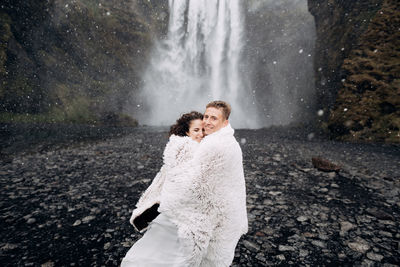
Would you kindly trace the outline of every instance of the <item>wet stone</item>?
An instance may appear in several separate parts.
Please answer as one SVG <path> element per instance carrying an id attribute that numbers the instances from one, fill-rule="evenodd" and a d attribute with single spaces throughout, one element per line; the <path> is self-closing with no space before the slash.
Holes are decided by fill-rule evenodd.
<path id="1" fill-rule="evenodd" d="M 357 242 L 350 242 L 349 244 L 348 242 L 348 247 L 355 251 L 362 253 L 364 253 L 370 249 L 370 246 L 368 244 Z"/>
<path id="2" fill-rule="evenodd" d="M 311 241 L 312 244 L 317 247 L 324 248 L 326 247 L 326 243 L 318 240 L 315 240 Z"/>
<path id="3" fill-rule="evenodd" d="M 260 250 L 260 246 L 258 245 L 253 242 L 246 240 L 244 241 L 243 242 L 245 247 L 251 251 L 256 252 Z"/>
<path id="4" fill-rule="evenodd" d="M 319 192 L 324 193 L 328 192 L 330 190 L 327 188 L 321 188 L 320 187 Z"/>
<path id="5" fill-rule="evenodd" d="M 367 253 L 368 260 L 369 259 L 375 261 L 376 261 L 380 262 L 383 258 L 383 256 L 379 254 L 371 252 Z"/>
<path id="6" fill-rule="evenodd" d="M 304 222 L 308 220 L 308 217 L 304 216 L 299 216 L 298 218 L 297 216 L 297 221 L 302 222 Z"/>
<path id="7" fill-rule="evenodd" d="M 41 267 L 54 267 L 55 265 L 56 264 L 52 261 L 47 261 L 49 262 L 46 262 L 42 264 L 41 263 Z"/>
<path id="8" fill-rule="evenodd" d="M 375 266 L 375 263 L 374 262 L 367 259 L 364 259 L 361 264 L 361 266 L 371 267 Z"/>
<path id="9" fill-rule="evenodd" d="M 281 245 L 280 244 L 278 250 L 282 252 L 287 251 L 295 251 L 295 248 L 291 246 Z"/>
<path id="10" fill-rule="evenodd" d="M 36 219 L 34 218 L 30 218 L 27 220 L 27 224 L 32 224 L 36 222 Z"/>
<path id="11" fill-rule="evenodd" d="M 309 253 L 307 250 L 300 249 L 299 256 L 301 257 L 305 257 L 310 254 Z"/>
<path id="12" fill-rule="evenodd" d="M 276 258 L 281 261 L 287 260 L 286 259 L 286 257 L 282 254 L 278 255 L 277 254 Z"/>
<path id="13" fill-rule="evenodd" d="M 391 237 L 393 237 L 392 233 L 384 231 L 379 231 L 379 235 L 383 237 L 393 238 Z"/>
<path id="14" fill-rule="evenodd" d="M 82 223 L 87 223 L 95 219 L 97 217 L 93 216 L 87 216 L 82 219 Z"/>
<path id="15" fill-rule="evenodd" d="M 2 245 L 0 249 L 5 251 L 9 250 L 13 250 L 19 247 L 18 246 L 17 244 L 5 243 L 7 244 Z"/>
<path id="16" fill-rule="evenodd" d="M 266 260 L 265 256 L 263 255 L 265 254 L 259 253 L 256 255 L 256 259 L 262 262 L 265 262 Z"/>
<path id="17" fill-rule="evenodd" d="M 398 195 L 399 184 L 384 177 L 400 177 L 400 171 L 395 163 L 399 161 L 395 156 L 397 151 L 390 147 L 374 147 L 355 144 L 320 141 L 314 138 L 312 143 L 295 138 L 291 129 L 291 138 L 264 130 L 239 130 L 234 133 L 237 138 L 246 138 L 246 144 L 242 147 L 248 205 L 249 232 L 240 239 L 232 266 L 332 266 L 337 265 L 360 266 L 364 264 L 387 265 L 400 257 L 400 226 L 398 221 L 400 202 Z M 1 178 L 0 204 L 3 229 L 0 247 L 1 256 L 9 266 L 23 266 L 27 263 L 39 266 L 50 261 L 57 265 L 74 266 L 117 266 L 133 244 L 144 235 L 130 226 L 129 219 L 135 204 L 161 167 L 163 149 L 167 141 L 167 132 L 145 131 L 139 127 L 135 132 L 117 138 L 79 143 L 64 147 L 55 148 L 52 153 L 36 151 L 24 154 L 14 154 L 12 163 L 0 165 L 0 173 L 8 173 Z M 310 160 L 316 154 L 341 166 L 339 173 L 316 170 Z M 27 227 L 20 228 L 21 223 L 26 226 L 29 219 L 38 220 Z"/>

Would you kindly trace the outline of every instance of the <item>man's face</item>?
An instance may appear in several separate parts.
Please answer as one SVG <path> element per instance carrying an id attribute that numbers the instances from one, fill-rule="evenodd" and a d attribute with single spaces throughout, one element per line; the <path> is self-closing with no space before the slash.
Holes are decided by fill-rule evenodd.
<path id="1" fill-rule="evenodd" d="M 221 109 L 216 108 L 212 107 L 208 107 L 204 113 L 203 122 L 205 133 L 207 135 L 211 134 L 228 125 L 228 120 L 226 120 Z"/>

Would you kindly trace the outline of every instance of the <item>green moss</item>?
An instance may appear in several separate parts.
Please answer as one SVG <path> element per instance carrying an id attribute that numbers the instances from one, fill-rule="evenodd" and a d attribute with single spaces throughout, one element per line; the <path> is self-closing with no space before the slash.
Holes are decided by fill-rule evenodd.
<path id="1" fill-rule="evenodd" d="M 96 115 L 89 112 L 83 108 L 76 109 L 73 111 L 69 108 L 68 112 L 59 108 L 53 108 L 50 112 L 41 114 L 32 114 L 0 113 L 0 123 L 62 123 L 81 124 L 100 125 L 130 127 L 134 127 L 138 126 L 138 121 L 128 115 L 124 114 L 108 113 L 101 116 Z"/>
<path id="2" fill-rule="evenodd" d="M 349 56 L 344 62 L 342 68 L 347 76 L 338 93 L 335 106 L 329 117 L 328 126 L 334 136 L 340 140 L 378 142 L 393 142 L 400 143 L 398 136 L 400 125 L 400 88 L 399 84 L 400 62 L 400 50 L 396 49 L 400 44 L 400 34 L 398 30 L 400 18 L 400 12 L 395 7 L 399 5 L 393 0 L 384 0 L 381 12 L 377 12 L 366 31 L 360 38 L 360 44 Z"/>
<path id="3" fill-rule="evenodd" d="M 107 112 L 98 117 L 98 123 L 99 123 L 103 125 L 115 126 L 132 127 L 136 127 L 138 124 L 137 120 L 126 114 L 120 113 Z"/>
<path id="4" fill-rule="evenodd" d="M 2 91 L 0 100 L 3 104 L 0 106 L 1 110 L 6 112 L 11 111 L 18 113 L 33 113 L 38 112 L 41 108 L 43 97 L 43 95 L 40 89 L 32 83 L 32 81 L 22 73 L 18 72 L 19 73 L 14 73 L 13 79 L 9 79 L 1 91 Z"/>
<path id="5" fill-rule="evenodd" d="M 66 120 L 70 122 L 76 123 L 88 121 L 95 121 L 95 117 L 90 111 L 90 103 L 88 99 L 83 97 L 78 97 L 74 99 L 66 106 L 65 105 L 64 113 L 65 111 Z"/>
<path id="6" fill-rule="evenodd" d="M 4 75 L 6 72 L 6 68 L 5 64 L 7 60 L 7 48 L 9 39 L 12 37 L 11 26 L 10 28 L 11 21 L 10 17 L 6 14 L 2 12 L 0 12 L 0 75 Z M 1 90 L 0 92 L 0 98 L 1 96 Z"/>
<path id="7" fill-rule="evenodd" d="M 28 3 L 22 2 L 16 6 L 20 9 L 9 13 L 14 24 L 20 21 L 29 21 L 26 29 L 14 27 L 3 36 L 4 20 L 9 17 L 0 12 L 0 62 L 6 62 L 8 71 L 7 82 L 0 83 L 0 102 L 7 104 L 0 106 L 0 112 L 14 112 L 19 114 L 2 113 L 2 120 L 28 121 L 32 120 L 50 122 L 102 123 L 102 116 L 108 112 L 117 121 L 122 124 L 135 124 L 135 120 L 118 112 L 126 102 L 127 93 L 136 89 L 141 82 L 142 71 L 146 64 L 154 35 L 160 24 L 166 25 L 167 21 L 156 20 L 155 15 L 160 9 L 160 3 L 168 1 L 126 0 L 99 1 L 95 0 L 80 0 L 69 2 L 67 7 L 63 1 L 43 1 L 48 3 L 40 6 L 32 0 Z M 8 51 L 4 39 L 14 38 L 17 45 Z M 43 15 L 50 15 L 53 19 L 37 19 L 29 14 L 39 14 L 41 18 L 47 18 Z M 23 7 L 31 7 L 32 12 L 25 12 Z M 5 60 L 4 55 L 14 55 Z M 43 108 L 32 108 L 36 105 Z M 6 29 L 11 24 L 7 22 Z M 156 11 L 152 10 L 155 5 Z"/>
<path id="8" fill-rule="evenodd" d="M 29 123 L 33 122 L 50 123 L 64 122 L 65 121 L 63 117 L 59 117 L 56 115 L 48 113 L 44 114 L 26 114 L 6 113 L 0 113 L 0 122 L 3 123 Z"/>
<path id="9" fill-rule="evenodd" d="M 32 93 L 34 91 L 30 82 L 28 78 L 21 75 L 18 75 L 13 81 L 9 82 L 9 91 L 13 91 L 9 93 L 11 93 L 17 98 L 25 97 Z"/>
<path id="10" fill-rule="evenodd" d="M 7 113 L 0 113 L 0 122 L 19 123 L 37 122 L 50 123 L 89 123 L 91 124 L 96 121 L 96 117 L 90 113 L 88 102 L 85 98 L 78 98 L 73 101 L 68 106 L 64 107 L 58 107 L 52 108 L 49 112 L 40 114 L 33 114 L 25 113 L 27 114 Z"/>

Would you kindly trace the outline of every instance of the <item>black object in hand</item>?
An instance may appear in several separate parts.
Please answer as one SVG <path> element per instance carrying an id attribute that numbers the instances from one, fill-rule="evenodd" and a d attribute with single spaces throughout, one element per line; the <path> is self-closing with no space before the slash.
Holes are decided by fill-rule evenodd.
<path id="1" fill-rule="evenodd" d="M 135 218 L 133 222 L 137 229 L 140 231 L 148 226 L 151 221 L 152 221 L 160 214 L 157 209 L 158 209 L 159 206 L 158 202 L 151 207 L 144 211 L 142 214 Z"/>

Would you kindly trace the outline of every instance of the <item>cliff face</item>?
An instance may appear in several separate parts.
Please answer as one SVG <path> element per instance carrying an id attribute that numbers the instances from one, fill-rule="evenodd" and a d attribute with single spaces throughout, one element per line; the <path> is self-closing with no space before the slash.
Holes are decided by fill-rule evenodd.
<path id="1" fill-rule="evenodd" d="M 35 0 L 19 1 L 8 0 L 0 8 L 0 37 L 1 41 L 0 52 L 0 112 L 15 113 L 45 113 L 63 119 L 80 121 L 105 119 L 108 115 L 120 113 L 125 103 L 128 92 L 140 87 L 142 69 L 146 64 L 153 40 L 165 34 L 168 18 L 168 1 L 126 0 L 100 1 L 88 0 L 67 1 L 63 0 L 39 1 Z"/>
<path id="2" fill-rule="evenodd" d="M 314 114 L 313 109 L 314 100 L 313 67 L 313 54 L 315 39 L 314 19 L 307 10 L 307 5 L 305 1 L 276 1 L 254 0 L 247 2 L 245 17 L 246 25 L 244 39 L 246 43 L 243 53 L 243 57 L 246 61 L 245 67 L 242 72 L 249 82 L 255 96 L 255 101 L 259 110 L 262 125 L 286 125 L 293 122 L 306 121 Z"/>
<path id="3" fill-rule="evenodd" d="M 309 10 L 314 15 L 317 29 L 316 57 L 315 62 L 316 84 L 319 109 L 326 111 L 323 120 L 334 137 L 343 140 L 357 141 L 400 142 L 399 130 L 400 126 L 400 50 L 400 34 L 398 30 L 400 26 L 400 3 L 394 0 L 344 1 L 317 1 L 309 0 Z"/>
<path id="4" fill-rule="evenodd" d="M 338 87 L 340 87 L 342 76 L 341 66 L 345 58 L 347 58 L 351 50 L 358 45 L 360 36 L 366 29 L 372 18 L 380 7 L 382 0 L 353 1 L 331 0 L 308 0 L 309 11 L 313 15 L 315 19 L 317 38 L 315 48 L 315 59 L 314 63 L 318 108 L 325 110 L 329 110 L 333 105 L 335 101 Z"/>

